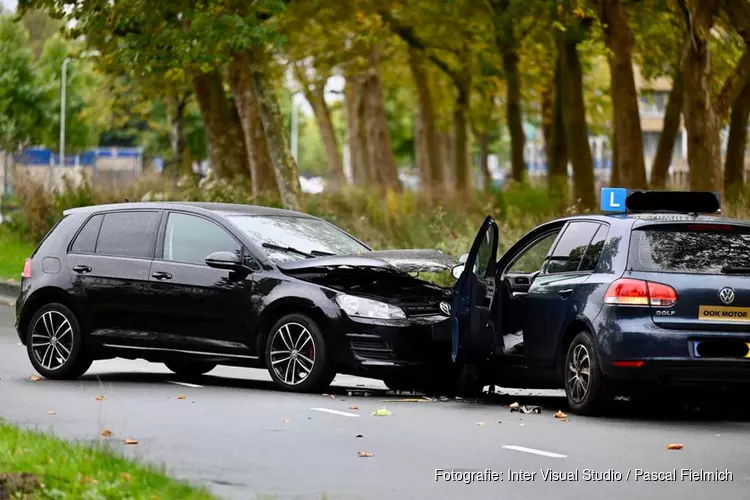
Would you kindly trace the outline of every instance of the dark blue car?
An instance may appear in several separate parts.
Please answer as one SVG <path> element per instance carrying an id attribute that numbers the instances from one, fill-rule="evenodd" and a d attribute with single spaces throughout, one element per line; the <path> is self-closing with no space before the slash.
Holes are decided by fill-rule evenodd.
<path id="1" fill-rule="evenodd" d="M 727 385 L 750 387 L 750 223 L 716 217 L 721 203 L 715 193 L 639 192 L 611 190 L 603 192 L 602 209 L 620 213 L 608 215 L 584 215 L 555 220 L 534 228 L 497 260 L 499 229 L 492 217 L 486 218 L 464 263 L 453 270 L 457 279 L 452 307 L 453 357 L 466 378 L 476 383 L 529 388 L 564 388 L 570 408 L 581 415 L 599 411 L 621 389 L 646 385 L 650 388 L 677 384 L 690 386 Z"/>

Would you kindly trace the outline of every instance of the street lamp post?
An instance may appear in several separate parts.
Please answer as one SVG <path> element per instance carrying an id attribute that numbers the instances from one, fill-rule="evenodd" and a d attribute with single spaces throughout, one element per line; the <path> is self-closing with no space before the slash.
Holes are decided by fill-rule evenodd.
<path id="1" fill-rule="evenodd" d="M 60 117 L 60 135 L 59 156 L 60 166 L 65 167 L 65 127 L 66 105 L 67 68 L 67 66 L 72 58 L 66 57 L 62 63 L 61 78 L 61 94 Z"/>

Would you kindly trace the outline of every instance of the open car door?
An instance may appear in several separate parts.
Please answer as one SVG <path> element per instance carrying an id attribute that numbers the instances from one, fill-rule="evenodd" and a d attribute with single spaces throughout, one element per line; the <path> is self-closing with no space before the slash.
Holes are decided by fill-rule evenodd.
<path id="1" fill-rule="evenodd" d="M 488 216 L 480 228 L 454 289 L 451 311 L 452 345 L 452 360 L 457 363 L 479 364 L 491 355 L 494 341 L 494 323 L 490 321 L 490 314 L 495 298 L 495 278 L 499 233 L 498 226 L 492 218 Z"/>

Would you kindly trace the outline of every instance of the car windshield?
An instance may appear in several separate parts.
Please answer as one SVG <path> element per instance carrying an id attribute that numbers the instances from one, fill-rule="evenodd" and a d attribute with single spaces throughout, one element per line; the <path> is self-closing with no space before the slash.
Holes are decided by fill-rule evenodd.
<path id="1" fill-rule="evenodd" d="M 268 257 L 276 263 L 327 255 L 340 255 L 366 252 L 370 250 L 340 229 L 329 223 L 319 219 L 289 216 L 243 216 L 229 216 L 232 223 L 249 236 L 251 240 L 261 247 Z"/>
<path id="2" fill-rule="evenodd" d="M 673 230 L 638 230 L 633 232 L 633 243 L 630 250 L 631 264 L 634 270 L 654 272 L 679 272 L 699 274 L 718 274 L 750 268 L 750 234 L 736 230 L 724 231 L 686 230 L 681 227 Z"/>

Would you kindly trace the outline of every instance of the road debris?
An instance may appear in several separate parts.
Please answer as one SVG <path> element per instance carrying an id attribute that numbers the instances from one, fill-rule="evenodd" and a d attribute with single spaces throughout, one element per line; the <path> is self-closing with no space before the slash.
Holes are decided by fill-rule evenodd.
<path id="1" fill-rule="evenodd" d="M 322 393 L 322 396 L 327 397 L 332 399 L 336 399 L 336 396 L 332 394 L 328 394 L 324 393 L 323 395 Z"/>
<path id="2" fill-rule="evenodd" d="M 449 401 L 449 398 L 445 396 L 440 396 L 440 401 L 444 402 Z"/>
<path id="3" fill-rule="evenodd" d="M 541 406 L 523 405 L 522 407 L 519 403 L 515 402 L 511 404 L 510 403 L 509 408 L 511 412 L 519 412 L 523 414 L 541 414 Z"/>
<path id="4" fill-rule="evenodd" d="M 392 412 L 386 409 L 379 409 L 372 413 L 373 416 L 391 416 L 392 414 Z"/>
<path id="5" fill-rule="evenodd" d="M 673 443 L 672 444 L 668 444 L 665 448 L 667 450 L 682 450 L 683 448 L 683 444 Z"/>
<path id="6" fill-rule="evenodd" d="M 568 415 L 559 410 L 554 414 L 554 418 L 559 419 L 564 422 L 567 422 L 568 420 Z"/>
<path id="7" fill-rule="evenodd" d="M 358 451 L 357 453 L 358 457 L 362 458 L 365 457 L 373 457 L 374 455 L 373 453 Z"/>
<path id="8" fill-rule="evenodd" d="M 407 398 L 401 399 L 381 400 L 380 402 L 390 403 L 393 402 L 410 402 L 415 403 L 432 402 L 433 400 L 434 399 L 428 397 L 424 397 L 422 398 Z"/>
<path id="9" fill-rule="evenodd" d="M 133 445 L 138 444 L 138 440 L 136 439 L 128 438 L 124 440 L 124 444 L 127 445 Z"/>
<path id="10" fill-rule="evenodd" d="M 485 422 L 477 422 L 476 425 L 479 426 L 484 426 L 485 424 Z"/>
<path id="11" fill-rule="evenodd" d="M 347 395 L 351 397 L 370 397 L 372 394 L 372 392 L 368 390 L 360 389 L 356 389 L 352 390 L 347 390 Z"/>
<path id="12" fill-rule="evenodd" d="M 285 418 L 283 421 L 283 423 L 289 423 L 291 420 L 289 418 Z"/>
<path id="13" fill-rule="evenodd" d="M 497 424 L 502 424 L 502 421 L 497 421 Z"/>
<path id="14" fill-rule="evenodd" d="M 41 377 L 36 375 L 32 375 L 29 377 L 29 381 L 35 382 L 41 380 Z"/>
<path id="15" fill-rule="evenodd" d="M 360 409 L 359 406 L 350 406 L 349 409 L 352 410 L 358 410 Z"/>
<path id="16" fill-rule="evenodd" d="M 363 435 L 359 434 L 354 437 L 356 438 L 363 438 Z"/>
<path id="17" fill-rule="evenodd" d="M 105 429 L 101 432 L 101 436 L 107 437 L 112 435 L 112 431 L 108 429 Z"/>
<path id="18" fill-rule="evenodd" d="M 185 400 L 186 398 L 186 396 L 182 395 L 178 395 L 176 399 L 181 400 Z"/>
<path id="19" fill-rule="evenodd" d="M 55 415 L 56 413 L 56 411 L 47 411 L 46 414 L 49 415 Z"/>
<path id="20" fill-rule="evenodd" d="M 105 399 L 104 396 L 98 395 L 100 396 L 96 396 L 95 400 L 98 401 L 103 401 Z"/>

